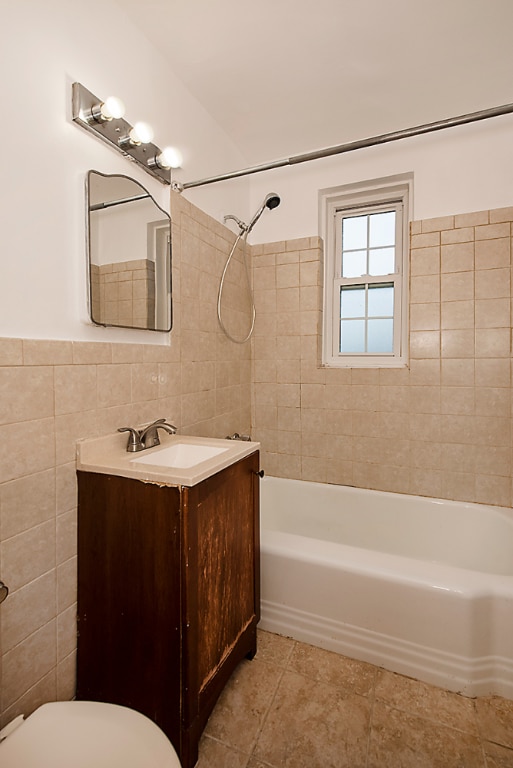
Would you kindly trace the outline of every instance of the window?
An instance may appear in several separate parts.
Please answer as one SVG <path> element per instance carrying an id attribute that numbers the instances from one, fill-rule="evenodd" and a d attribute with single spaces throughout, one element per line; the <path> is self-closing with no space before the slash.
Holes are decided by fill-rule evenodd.
<path id="1" fill-rule="evenodd" d="M 407 277 L 409 206 L 412 179 L 410 175 L 350 186 L 321 191 L 321 207 L 324 230 L 325 255 L 324 286 L 323 362 L 327 366 L 350 367 L 380 367 L 405 365 L 407 349 Z"/>

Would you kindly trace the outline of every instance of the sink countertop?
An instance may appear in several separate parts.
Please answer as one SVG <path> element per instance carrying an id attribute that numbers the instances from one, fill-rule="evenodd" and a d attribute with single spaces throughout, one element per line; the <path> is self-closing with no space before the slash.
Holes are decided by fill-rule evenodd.
<path id="1" fill-rule="evenodd" d="M 169 435 L 161 431 L 159 435 L 161 444 L 143 451 L 131 453 L 126 451 L 127 433 L 116 433 L 101 437 L 77 441 L 76 465 L 77 470 L 105 474 L 111 474 L 153 483 L 174 486 L 193 486 L 243 458 L 260 449 L 260 443 L 256 442 L 178 435 Z M 146 463 L 133 463 L 133 459 L 144 456 L 149 458 L 152 454 L 178 443 L 193 445 L 208 445 L 225 449 L 222 453 L 186 468 L 165 467 Z"/>

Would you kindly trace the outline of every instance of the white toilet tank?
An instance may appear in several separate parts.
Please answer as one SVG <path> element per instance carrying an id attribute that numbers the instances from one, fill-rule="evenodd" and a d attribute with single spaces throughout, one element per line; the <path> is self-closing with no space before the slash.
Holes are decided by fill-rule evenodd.
<path id="1" fill-rule="evenodd" d="M 180 768 L 180 763 L 173 746 L 158 726 L 142 714 L 118 705 L 85 701 L 47 703 L 38 708 L 35 712 L 16 726 L 16 720 L 0 732 L 0 768 L 93 768 Z"/>

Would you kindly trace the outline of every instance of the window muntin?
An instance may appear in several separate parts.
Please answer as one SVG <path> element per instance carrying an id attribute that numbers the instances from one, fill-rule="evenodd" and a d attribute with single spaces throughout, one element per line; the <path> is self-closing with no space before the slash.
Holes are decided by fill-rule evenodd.
<path id="1" fill-rule="evenodd" d="M 335 190 L 327 190 L 331 199 L 324 201 L 326 217 L 325 246 L 325 284 L 323 350 L 323 363 L 335 366 L 394 366 L 406 364 L 406 297 L 405 287 L 407 260 L 408 195 L 411 180 L 399 185 L 391 185 L 382 189 L 376 187 L 337 196 Z"/>

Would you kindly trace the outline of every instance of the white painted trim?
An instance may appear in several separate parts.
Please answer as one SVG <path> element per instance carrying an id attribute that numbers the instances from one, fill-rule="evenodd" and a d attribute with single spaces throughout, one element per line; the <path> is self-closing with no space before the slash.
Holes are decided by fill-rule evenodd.
<path id="1" fill-rule="evenodd" d="M 405 367 L 408 361 L 408 299 L 409 259 L 409 223 L 413 216 L 413 174 L 409 173 L 352 184 L 320 190 L 319 197 L 320 230 L 325 246 L 324 269 L 322 362 L 325 367 Z M 402 286 L 400 292 L 400 342 L 394 342 L 395 355 L 362 355 L 348 356 L 336 355 L 334 351 L 334 341 L 336 333 L 334 329 L 335 318 L 333 284 L 333 278 L 336 232 L 332 222 L 342 208 L 392 203 L 401 200 L 403 205 L 402 228 L 402 255 L 400 267 Z"/>
<path id="2" fill-rule="evenodd" d="M 441 651 L 374 631 L 320 616 L 262 599 L 260 629 L 278 634 L 390 670 L 470 697 L 494 694 L 513 700 L 513 663 L 510 659 L 492 655 L 472 658 Z"/>

